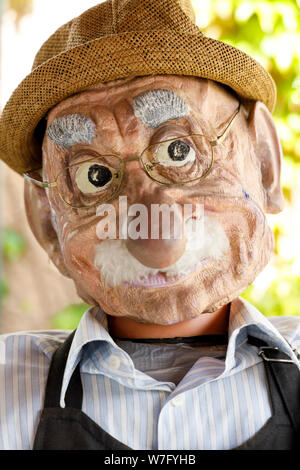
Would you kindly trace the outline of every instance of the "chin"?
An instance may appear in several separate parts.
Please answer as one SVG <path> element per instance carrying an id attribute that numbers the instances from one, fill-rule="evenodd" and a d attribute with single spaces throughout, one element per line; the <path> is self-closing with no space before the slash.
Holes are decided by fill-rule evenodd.
<path id="1" fill-rule="evenodd" d="M 233 285 L 228 276 L 228 270 L 219 269 L 213 269 L 213 263 L 210 263 L 210 269 L 196 271 L 169 284 L 151 288 L 143 286 L 127 286 L 105 287 L 101 288 L 101 294 L 97 300 L 98 303 L 105 312 L 113 316 L 125 317 L 138 322 L 143 323 L 162 325 L 168 325 L 194 319 L 205 313 L 213 312 L 220 308 L 245 290 L 244 284 L 239 286 L 239 289 L 232 289 Z"/>
<path id="2" fill-rule="evenodd" d="M 127 285 L 108 287 L 102 284 L 97 302 L 105 312 L 113 316 L 125 317 L 141 323 L 148 323 L 160 325 L 168 325 L 194 319 L 205 313 L 213 313 L 239 296 L 244 292 L 268 263 L 271 255 L 271 250 L 258 250 L 260 257 L 255 256 L 248 265 L 237 263 L 229 256 L 224 258 L 220 261 L 211 260 L 201 268 L 176 280 L 168 281 L 162 281 L 161 285 L 152 287 L 141 285 Z"/>

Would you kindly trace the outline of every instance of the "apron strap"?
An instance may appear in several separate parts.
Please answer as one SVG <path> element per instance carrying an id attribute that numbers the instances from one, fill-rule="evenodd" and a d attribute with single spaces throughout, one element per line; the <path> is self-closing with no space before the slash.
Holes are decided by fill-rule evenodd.
<path id="1" fill-rule="evenodd" d="M 282 414 L 284 411 L 288 416 L 290 421 L 294 429 L 299 433 L 300 425 L 300 415 L 299 411 L 300 393 L 300 371 L 297 365 L 291 359 L 289 356 L 277 348 L 271 347 L 266 343 L 260 339 L 248 336 L 248 341 L 250 344 L 259 348 L 258 354 L 263 360 L 269 384 L 271 399 L 275 414 Z"/>
<path id="2" fill-rule="evenodd" d="M 65 368 L 69 352 L 76 331 L 76 329 L 58 349 L 57 349 L 53 355 L 49 371 L 46 389 L 44 408 L 60 408 L 60 398 Z M 67 408 L 75 408 L 81 410 L 82 406 L 82 399 L 83 395 L 79 363 L 73 374 L 66 394 L 65 402 Z"/>

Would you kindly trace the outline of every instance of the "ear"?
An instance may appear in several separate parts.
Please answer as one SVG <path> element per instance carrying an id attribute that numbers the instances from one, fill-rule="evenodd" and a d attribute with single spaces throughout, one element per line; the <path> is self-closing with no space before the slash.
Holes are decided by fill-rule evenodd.
<path id="1" fill-rule="evenodd" d="M 281 145 L 272 116 L 267 108 L 262 102 L 256 101 L 251 110 L 248 119 L 248 124 L 251 138 L 255 151 L 256 156 L 260 164 L 262 184 L 265 195 L 265 213 L 280 213 L 284 207 L 284 199 L 280 184 L 280 178 L 282 155 L 282 150 Z"/>
<path id="2" fill-rule="evenodd" d="M 25 181 L 24 184 L 24 191 L 25 207 L 28 221 L 32 231 L 36 239 L 42 248 L 47 252 L 49 257 L 62 275 L 69 277 L 69 273 L 65 265 L 64 260 L 62 255 L 58 238 L 53 221 L 53 217 L 51 213 L 51 209 L 49 203 L 45 190 L 29 182 Z"/>

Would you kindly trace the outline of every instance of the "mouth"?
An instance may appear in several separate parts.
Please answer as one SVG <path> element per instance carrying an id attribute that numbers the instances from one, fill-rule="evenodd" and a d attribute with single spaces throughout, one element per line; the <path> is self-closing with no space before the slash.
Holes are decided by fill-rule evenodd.
<path id="1" fill-rule="evenodd" d="M 167 276 L 165 272 L 160 272 L 154 275 L 151 274 L 147 276 L 135 281 L 121 283 L 123 287 L 135 288 L 139 288 L 144 287 L 142 288 L 152 289 L 166 287 L 171 286 L 175 284 L 179 281 L 193 274 L 203 267 L 203 265 L 207 263 L 211 258 L 203 258 L 193 267 L 189 271 L 184 273 L 171 276 Z"/>

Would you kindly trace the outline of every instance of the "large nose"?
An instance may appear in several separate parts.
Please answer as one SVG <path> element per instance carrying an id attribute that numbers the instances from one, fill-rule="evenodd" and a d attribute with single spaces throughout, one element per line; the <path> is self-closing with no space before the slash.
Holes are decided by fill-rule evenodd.
<path id="1" fill-rule="evenodd" d="M 129 200 L 139 205 L 142 210 L 138 210 L 138 219 L 134 216 L 128 216 L 128 231 L 126 243 L 128 251 L 140 262 L 144 265 L 155 269 L 165 268 L 174 264 L 184 253 L 186 246 L 186 239 L 184 227 L 184 219 L 181 206 L 175 203 L 175 198 L 172 197 L 172 190 L 162 186 L 158 183 L 151 181 L 146 175 L 136 171 L 132 176 L 130 188 L 127 192 Z M 138 234 L 130 229 L 132 223 L 135 228 L 139 221 Z"/>
<path id="2" fill-rule="evenodd" d="M 185 250 L 186 243 L 185 239 L 179 240 L 164 240 L 160 239 L 156 240 L 145 240 L 141 239 L 137 240 L 127 239 L 127 249 L 140 263 L 151 268 L 160 269 L 168 267 L 177 262 L 183 254 Z"/>

